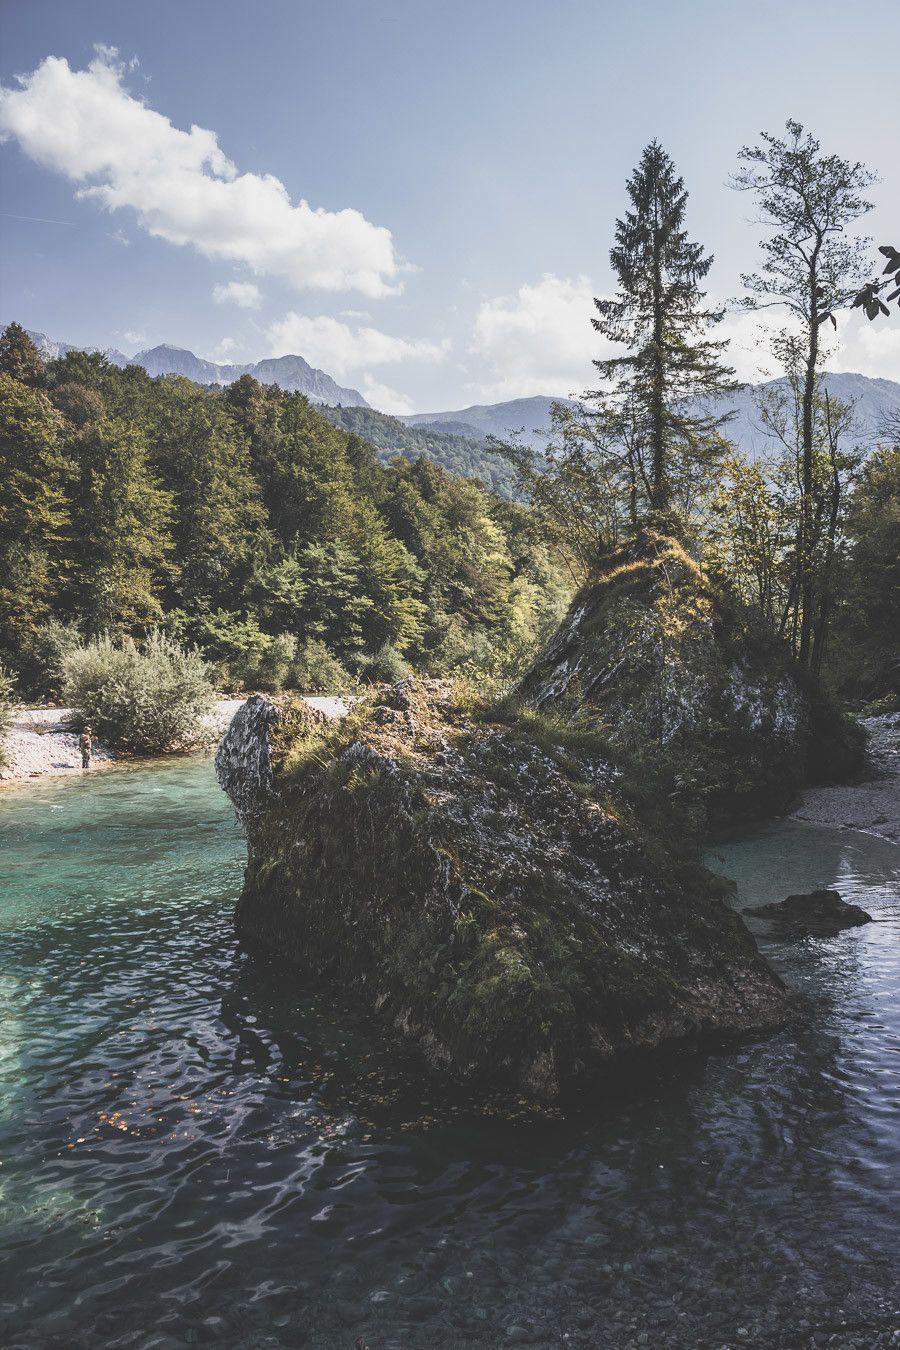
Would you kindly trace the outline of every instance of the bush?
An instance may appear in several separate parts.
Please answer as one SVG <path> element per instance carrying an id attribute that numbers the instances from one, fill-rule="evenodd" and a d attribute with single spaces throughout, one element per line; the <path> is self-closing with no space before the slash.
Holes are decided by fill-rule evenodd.
<path id="1" fill-rule="evenodd" d="M 249 686 L 260 690 L 277 692 L 292 680 L 292 674 L 297 652 L 297 642 L 295 636 L 285 633 L 269 638 L 265 647 L 254 667 L 249 668 L 250 677 Z"/>
<path id="2" fill-rule="evenodd" d="M 5 765 L 5 740 L 11 725 L 14 682 L 13 676 L 2 666 L 0 666 L 0 769 Z"/>
<path id="3" fill-rule="evenodd" d="M 374 654 L 363 661 L 359 674 L 361 681 L 368 683 L 384 682 L 394 684 L 406 678 L 410 673 L 410 667 L 398 650 L 390 644 L 384 643 Z"/>
<path id="4" fill-rule="evenodd" d="M 178 626 L 172 630 L 177 638 L 187 636 L 197 644 L 212 667 L 211 674 L 220 687 L 248 689 L 256 686 L 260 663 L 271 639 L 260 628 L 255 619 L 230 611 L 220 609 L 200 616 L 178 615 Z M 167 626 L 172 627 L 170 614 Z"/>
<path id="5" fill-rule="evenodd" d="M 336 694 L 345 691 L 352 682 L 348 671 L 321 640 L 310 639 L 298 645 L 295 657 L 290 670 L 289 684 L 302 693 L 313 693 Z"/>
<path id="6" fill-rule="evenodd" d="M 76 648 L 63 659 L 63 693 L 72 708 L 75 725 L 89 724 L 100 738 L 116 748 L 143 754 L 158 753 L 174 747 L 187 748 L 203 740 L 202 717 L 212 709 L 214 696 L 206 665 L 197 651 L 184 649 L 172 639 L 159 631 L 152 633 L 141 650 L 131 643 L 116 643 L 107 635 Z"/>
<path id="7" fill-rule="evenodd" d="M 271 635 L 263 632 L 255 618 L 223 610 L 217 610 L 198 618 L 182 621 L 181 628 L 192 636 L 212 666 L 212 674 L 219 684 L 230 689 L 255 690 L 277 692 L 292 681 L 292 671 L 297 653 L 297 640 L 290 632 Z"/>

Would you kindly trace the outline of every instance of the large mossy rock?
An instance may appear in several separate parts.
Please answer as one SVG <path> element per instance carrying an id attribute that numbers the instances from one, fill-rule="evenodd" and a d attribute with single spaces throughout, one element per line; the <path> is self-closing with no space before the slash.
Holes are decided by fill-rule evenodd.
<path id="1" fill-rule="evenodd" d="M 254 697 L 238 712 L 217 753 L 217 772 L 248 834 L 248 867 L 236 918 L 240 932 L 291 960 L 302 972 L 356 993 L 421 1046 L 431 1062 L 466 1080 L 521 1088 L 551 1099 L 567 1084 L 607 1070 L 624 1056 L 694 1040 L 766 1033 L 786 1020 L 787 998 L 741 921 L 723 902 L 710 875 L 689 858 L 677 858 L 645 836 L 607 753 L 588 737 L 569 737 L 528 715 L 495 719 L 461 704 L 446 683 L 408 681 L 362 705 L 340 723 L 328 726 L 301 704 Z"/>
<path id="2" fill-rule="evenodd" d="M 765 816 L 785 809 L 805 783 L 847 780 L 862 767 L 864 734 L 829 703 L 817 686 L 794 665 L 783 642 L 752 625 L 724 590 L 718 589 L 677 541 L 647 530 L 606 560 L 595 579 L 577 595 L 563 624 L 521 684 L 520 696 L 535 708 L 564 715 L 594 714 L 613 748 L 624 754 L 657 797 L 693 804 L 698 830 L 710 822 Z"/>

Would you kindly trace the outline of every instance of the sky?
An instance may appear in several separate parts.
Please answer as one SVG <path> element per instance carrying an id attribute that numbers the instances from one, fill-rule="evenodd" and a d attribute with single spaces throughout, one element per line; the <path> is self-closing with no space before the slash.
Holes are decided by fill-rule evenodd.
<path id="1" fill-rule="evenodd" d="M 133 352 L 165 341 L 217 361 L 244 362 L 295 351 L 388 412 L 442 411 L 532 394 L 575 395 L 592 384 L 592 361 L 607 350 L 591 326 L 592 296 L 612 291 L 608 255 L 628 176 L 648 141 L 657 136 L 673 158 L 689 192 L 687 229 L 716 256 L 707 286 L 717 303 L 741 294 L 740 273 L 756 267 L 761 233 L 749 199 L 727 186 L 740 148 L 795 117 L 811 129 L 829 152 L 864 162 L 881 176 L 861 231 L 878 243 L 900 243 L 900 179 L 896 143 L 900 97 L 890 55 L 900 47 L 900 0 L 463 0 L 189 0 L 0 0 L 0 318 L 75 344 Z M 841 317 L 829 366 L 900 380 L 900 322 L 869 324 L 857 313 Z M 734 310 L 720 325 L 742 379 L 775 374 L 758 320 Z"/>

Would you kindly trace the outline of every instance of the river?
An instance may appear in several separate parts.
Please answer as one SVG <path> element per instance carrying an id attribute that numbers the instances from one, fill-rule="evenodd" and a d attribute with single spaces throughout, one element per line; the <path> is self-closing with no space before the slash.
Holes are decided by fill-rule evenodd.
<path id="1" fill-rule="evenodd" d="M 609 1100 L 514 1124 L 423 1087 L 364 1017 L 320 990 L 298 994 L 298 976 L 237 943 L 230 919 L 243 868 L 243 842 L 207 758 L 181 758 L 0 794 L 0 1016 L 3 1032 L 0 1072 L 0 1344 L 27 1347 L 290 1347 L 415 1350 L 531 1344 L 549 1347 L 766 1347 L 900 1344 L 897 1263 L 900 1240 L 900 848 L 880 838 L 781 821 L 711 850 L 710 865 L 737 880 L 739 906 L 826 884 L 863 905 L 880 921 L 829 940 L 772 941 L 758 925 L 762 947 L 789 985 L 807 998 L 811 1017 L 801 1030 L 709 1057 L 683 1056 L 664 1073 Z"/>

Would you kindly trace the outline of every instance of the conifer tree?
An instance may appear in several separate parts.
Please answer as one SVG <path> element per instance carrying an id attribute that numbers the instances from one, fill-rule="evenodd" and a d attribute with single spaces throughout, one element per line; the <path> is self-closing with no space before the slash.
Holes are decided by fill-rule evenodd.
<path id="1" fill-rule="evenodd" d="M 33 387 L 39 387 L 44 381 L 44 366 L 38 349 L 25 330 L 17 322 L 11 322 L 0 335 L 0 373 L 9 375 L 20 382 Z"/>
<path id="2" fill-rule="evenodd" d="M 593 396 L 602 402 L 608 396 L 627 425 L 633 485 L 641 485 L 652 515 L 667 515 L 679 482 L 720 447 L 715 431 L 728 418 L 704 408 L 704 404 L 737 388 L 733 370 L 720 359 L 727 343 L 711 339 L 706 332 L 723 317 L 724 310 L 705 307 L 701 285 L 714 259 L 687 236 L 684 226 L 688 195 L 669 155 L 655 139 L 647 146 L 626 187 L 632 208 L 616 224 L 616 241 L 609 257 L 619 285 L 615 299 L 595 299 L 597 314 L 592 320 L 594 328 L 608 339 L 625 345 L 629 354 L 594 361 L 603 381 L 611 387 Z"/>

